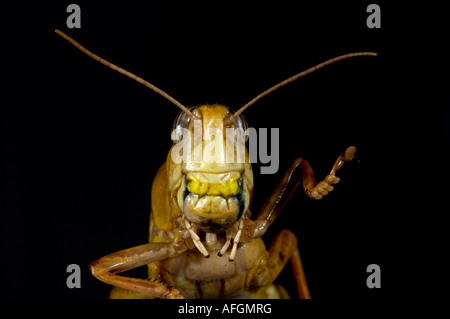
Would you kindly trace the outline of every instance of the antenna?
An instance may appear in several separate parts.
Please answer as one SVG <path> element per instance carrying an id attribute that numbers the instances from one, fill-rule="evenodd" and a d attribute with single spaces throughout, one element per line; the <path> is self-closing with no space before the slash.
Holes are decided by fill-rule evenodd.
<path id="1" fill-rule="evenodd" d="M 235 121 L 238 116 L 250 106 L 260 99 L 266 95 L 287 84 L 297 79 L 315 71 L 323 67 L 333 63 L 339 61 L 349 58 L 361 56 L 377 56 L 377 53 L 371 52 L 355 52 L 357 53 L 352 53 L 339 56 L 326 61 L 315 66 L 309 69 L 299 73 L 273 86 L 267 90 L 263 92 L 257 96 L 233 114 L 233 116 L 228 119 L 227 124 L 230 125 Z"/>
<path id="2" fill-rule="evenodd" d="M 121 68 L 98 56 L 85 48 L 73 39 L 64 33 L 57 29 L 54 31 L 72 44 L 77 48 L 90 57 L 116 71 L 129 77 L 146 86 L 162 96 L 170 101 L 177 106 L 183 111 L 188 114 L 191 119 L 195 118 L 194 117 L 193 113 L 179 102 L 170 96 L 166 93 L 147 81 L 137 76 L 132 73 Z"/>

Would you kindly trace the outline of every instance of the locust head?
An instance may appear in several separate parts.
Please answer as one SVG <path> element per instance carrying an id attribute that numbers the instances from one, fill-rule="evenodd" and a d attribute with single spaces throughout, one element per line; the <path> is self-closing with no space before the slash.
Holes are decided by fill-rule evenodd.
<path id="1" fill-rule="evenodd" d="M 232 226 L 248 208 L 253 187 L 253 176 L 245 143 L 246 123 L 243 117 L 239 116 L 231 121 L 233 115 L 226 106 L 219 105 L 202 105 L 191 110 L 192 116 L 182 111 L 175 121 L 172 132 L 172 138 L 175 142 L 169 154 L 168 160 L 170 173 L 169 182 L 170 193 L 176 194 L 176 201 L 184 216 L 199 229 L 208 232 L 221 232 Z"/>

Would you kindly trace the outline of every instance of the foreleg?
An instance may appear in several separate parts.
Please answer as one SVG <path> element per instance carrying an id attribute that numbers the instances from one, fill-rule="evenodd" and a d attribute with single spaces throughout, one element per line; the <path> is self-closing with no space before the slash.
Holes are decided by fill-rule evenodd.
<path id="1" fill-rule="evenodd" d="M 352 160 L 356 149 L 354 146 L 349 146 L 344 155 L 339 155 L 330 172 L 324 180 L 317 185 L 313 171 L 309 163 L 301 158 L 297 158 L 285 174 L 275 190 L 265 203 L 255 221 L 247 224 L 244 229 L 244 240 L 249 240 L 262 236 L 273 222 L 285 205 L 303 178 L 303 188 L 306 195 L 311 198 L 316 199 L 320 199 L 334 189 L 331 185 L 339 182 L 339 178 L 334 174 L 343 166 L 344 162 Z"/>
<path id="2" fill-rule="evenodd" d="M 143 279 L 126 277 L 117 275 L 119 273 L 151 263 L 178 256 L 188 249 L 183 242 L 178 243 L 150 243 L 123 250 L 106 256 L 92 262 L 89 267 L 93 275 L 98 279 L 108 284 L 127 289 L 147 294 L 157 298 L 176 299 L 180 299 L 184 297 L 179 294 L 178 290 L 167 286 L 165 283 Z"/>

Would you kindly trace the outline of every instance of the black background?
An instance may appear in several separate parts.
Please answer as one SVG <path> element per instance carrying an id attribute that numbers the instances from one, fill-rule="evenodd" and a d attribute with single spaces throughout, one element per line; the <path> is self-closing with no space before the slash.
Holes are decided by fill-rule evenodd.
<path id="1" fill-rule="evenodd" d="M 340 3 L 236 2 L 125 2 L 121 3 L 77 1 L 81 8 L 81 29 L 67 29 L 66 24 L 68 0 L 51 4 L 17 5 L 4 12 L 12 21 L 9 26 L 6 67 L 11 72 L 9 92 L 15 97 L 2 118 L 5 129 L 2 211 L 2 264 L 5 269 L 1 294 L 11 298 L 106 298 L 110 287 L 93 278 L 87 268 L 89 262 L 112 252 L 147 242 L 152 180 L 158 168 L 165 160 L 171 144 L 170 129 L 179 109 L 151 90 L 87 57 L 54 32 L 57 27 L 98 55 L 149 81 L 187 106 L 218 103 L 237 109 L 266 89 L 290 76 L 335 56 L 357 51 L 375 51 L 379 57 L 360 57 L 339 62 L 300 79 L 272 93 L 249 108 L 244 114 L 250 126 L 257 128 L 280 128 L 280 169 L 276 175 L 259 175 L 259 164 L 254 165 L 255 195 L 252 212 L 254 216 L 292 161 L 299 156 L 310 161 L 318 179 L 325 177 L 338 155 L 350 145 L 358 147 L 358 160 L 345 164 L 339 174 L 341 181 L 332 193 L 320 201 L 313 201 L 298 190 L 264 237 L 268 246 L 272 237 L 284 227 L 297 233 L 301 255 L 312 296 L 317 299 L 349 298 L 370 298 L 398 294 L 401 266 L 397 263 L 404 241 L 398 221 L 404 212 L 390 179 L 402 171 L 400 149 L 408 138 L 408 119 L 396 95 L 400 78 L 392 64 L 394 57 L 393 45 L 402 40 L 395 35 L 393 12 L 383 1 L 376 1 L 382 7 L 382 29 L 369 29 L 366 25 L 368 0 Z M 382 289 L 367 289 L 367 265 L 377 263 L 382 270 Z M 75 263 L 82 269 L 80 290 L 66 287 L 67 265 Z M 277 280 L 296 297 L 294 278 L 289 264 Z"/>

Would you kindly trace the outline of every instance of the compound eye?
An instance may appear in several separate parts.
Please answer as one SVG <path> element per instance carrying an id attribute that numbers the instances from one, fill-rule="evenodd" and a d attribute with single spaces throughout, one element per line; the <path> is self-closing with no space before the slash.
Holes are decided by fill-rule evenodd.
<path id="1" fill-rule="evenodd" d="M 174 123 L 172 127 L 172 140 L 175 142 L 179 142 L 181 139 L 183 135 L 183 129 L 187 129 L 189 125 L 191 119 L 188 114 L 183 111 L 181 111 L 177 116 Z M 195 108 L 193 107 L 192 107 L 188 109 L 191 111 Z"/>
<path id="2" fill-rule="evenodd" d="M 243 114 L 242 114 L 238 116 L 234 123 L 235 127 L 235 128 L 242 129 L 243 129 L 243 133 L 244 133 L 246 137 L 246 143 L 248 139 L 248 134 L 245 134 L 246 133 L 248 128 L 248 124 Z"/>

